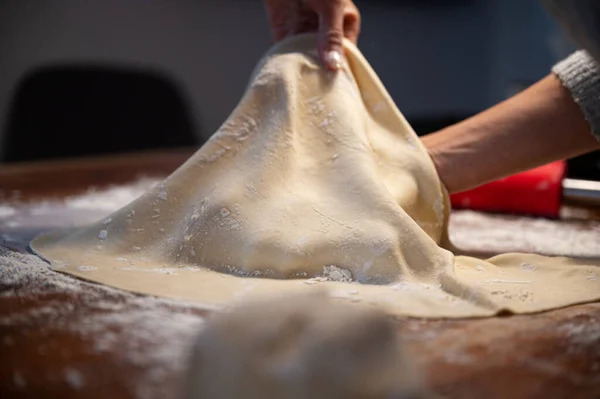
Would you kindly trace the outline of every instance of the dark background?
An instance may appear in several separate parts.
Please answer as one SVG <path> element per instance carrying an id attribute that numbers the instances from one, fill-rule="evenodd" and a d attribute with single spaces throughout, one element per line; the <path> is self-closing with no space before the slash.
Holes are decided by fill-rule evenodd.
<path id="1" fill-rule="evenodd" d="M 271 43 L 262 0 L 151 0 L 139 1 L 105 0 L 86 1 L 72 0 L 0 0 L 0 162 L 10 162 L 200 144 L 219 127 L 239 100 L 252 69 Z M 574 47 L 536 0 L 390 1 L 365 0 L 356 2 L 363 16 L 363 31 L 359 46 L 417 132 L 423 134 L 460 120 L 498 102 L 546 75 L 554 63 L 568 55 Z"/>

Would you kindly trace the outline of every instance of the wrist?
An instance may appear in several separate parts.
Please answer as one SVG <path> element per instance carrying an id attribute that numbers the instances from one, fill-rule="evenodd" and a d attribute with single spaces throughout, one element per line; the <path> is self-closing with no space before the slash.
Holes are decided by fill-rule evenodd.
<path id="1" fill-rule="evenodd" d="M 477 176 L 473 176 L 473 168 L 463 168 L 458 161 L 462 158 L 460 153 L 466 150 L 454 147 L 458 143 L 454 140 L 456 133 L 460 128 L 457 129 L 457 124 L 422 137 L 421 139 L 436 170 L 439 179 L 449 194 L 460 192 L 477 185 Z"/>

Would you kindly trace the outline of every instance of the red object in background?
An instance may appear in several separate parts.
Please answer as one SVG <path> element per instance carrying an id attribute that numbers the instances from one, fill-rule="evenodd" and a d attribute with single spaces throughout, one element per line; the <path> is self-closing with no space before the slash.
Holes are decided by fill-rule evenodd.
<path id="1" fill-rule="evenodd" d="M 557 161 L 531 170 L 520 173 L 492 182 L 471 190 L 451 195 L 451 203 L 454 209 L 469 209 L 488 212 L 526 214 L 554 218 L 559 217 L 562 200 L 563 188 L 562 183 L 566 173 L 566 161 Z"/>

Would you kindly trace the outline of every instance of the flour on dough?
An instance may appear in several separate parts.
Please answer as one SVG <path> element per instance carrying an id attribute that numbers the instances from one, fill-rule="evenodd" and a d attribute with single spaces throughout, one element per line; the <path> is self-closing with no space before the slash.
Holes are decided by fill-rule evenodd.
<path id="1" fill-rule="evenodd" d="M 427 152 L 359 50 L 346 41 L 346 63 L 336 75 L 321 68 L 314 46 L 315 36 L 303 34 L 275 45 L 257 65 L 244 96 L 227 121 L 202 148 L 162 183 L 122 209 L 90 226 L 67 232 L 54 232 L 41 236 L 31 246 L 46 259 L 64 260 L 62 272 L 135 292 L 192 300 L 213 307 L 225 307 L 239 301 L 282 293 L 289 294 L 325 290 L 358 306 L 376 306 L 394 314 L 428 317 L 465 317 L 493 315 L 501 311 L 532 312 L 600 299 L 600 279 L 588 278 L 597 274 L 599 261 L 548 257 L 529 254 L 506 254 L 486 260 L 454 255 L 447 238 L 448 198 Z M 325 266 L 347 271 L 351 278 L 323 278 Z M 144 272 L 145 270 L 178 270 L 172 274 Z M 534 267 L 526 270 L 519 266 L 526 263 Z M 119 258 L 127 258 L 130 264 L 124 265 Z M 96 268 L 80 270 L 80 265 Z"/>

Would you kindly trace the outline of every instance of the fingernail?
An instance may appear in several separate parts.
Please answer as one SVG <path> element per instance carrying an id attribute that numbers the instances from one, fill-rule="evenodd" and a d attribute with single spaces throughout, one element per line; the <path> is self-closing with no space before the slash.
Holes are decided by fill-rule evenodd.
<path id="1" fill-rule="evenodd" d="M 336 70 L 341 68 L 342 66 L 342 55 L 337 51 L 333 50 L 325 53 L 324 57 L 326 62 L 328 66 Z"/>

